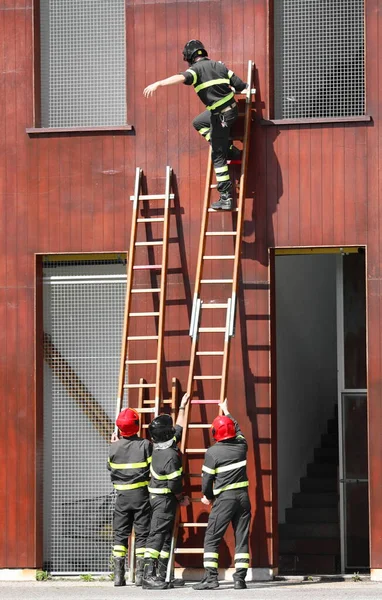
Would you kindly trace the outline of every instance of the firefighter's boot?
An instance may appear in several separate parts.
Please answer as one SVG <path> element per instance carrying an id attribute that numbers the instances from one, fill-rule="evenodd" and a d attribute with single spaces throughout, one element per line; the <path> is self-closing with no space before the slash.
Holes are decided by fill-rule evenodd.
<path id="1" fill-rule="evenodd" d="M 202 590 L 215 589 L 219 587 L 218 576 L 218 572 L 217 568 L 205 568 L 205 574 L 202 580 L 197 584 L 193 586 L 193 589 L 198 590 Z"/>
<path id="2" fill-rule="evenodd" d="M 211 208 L 214 210 L 220 210 L 231 211 L 232 209 L 232 194 L 229 192 L 221 192 L 219 200 L 211 204 Z"/>
<path id="3" fill-rule="evenodd" d="M 151 558 L 145 561 L 143 576 L 142 581 L 142 589 L 168 589 L 168 582 L 162 581 L 156 577 L 156 561 Z"/>
<path id="4" fill-rule="evenodd" d="M 125 558 L 124 556 L 122 557 L 114 557 L 114 586 L 124 586 L 126 585 L 125 576 Z"/>
<path id="5" fill-rule="evenodd" d="M 135 585 L 137 586 L 141 586 L 142 584 L 143 575 L 144 569 L 144 558 L 142 557 L 137 557 L 136 560 L 135 581 Z"/>
<path id="6" fill-rule="evenodd" d="M 236 569 L 235 573 L 233 575 L 234 584 L 234 588 L 235 590 L 242 589 L 247 589 L 247 584 L 246 586 L 245 578 L 247 574 L 247 569 Z"/>
<path id="7" fill-rule="evenodd" d="M 229 160 L 233 160 L 237 161 L 241 160 L 242 156 L 242 151 L 233 145 L 231 145 L 228 151 L 227 155 L 227 159 Z"/>
<path id="8" fill-rule="evenodd" d="M 168 558 L 162 559 L 164 558 L 159 558 L 158 562 L 157 577 L 159 579 L 162 581 L 166 581 L 167 572 Z M 171 588 L 177 587 L 181 587 L 185 585 L 185 581 L 182 579 L 174 579 L 174 578 L 168 583 L 168 587 Z"/>

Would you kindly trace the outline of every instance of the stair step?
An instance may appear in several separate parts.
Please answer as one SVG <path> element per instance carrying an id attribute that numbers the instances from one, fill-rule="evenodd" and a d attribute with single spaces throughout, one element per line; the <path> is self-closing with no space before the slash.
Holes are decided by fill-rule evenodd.
<path id="1" fill-rule="evenodd" d="M 312 523 L 292 524 L 286 523 L 279 525 L 279 530 L 280 538 L 287 539 L 317 538 L 334 538 L 339 536 L 339 524 L 333 523 Z"/>
<path id="2" fill-rule="evenodd" d="M 339 498 L 337 493 L 301 493 L 294 493 L 292 503 L 293 508 L 326 507 L 338 507 Z"/>
<path id="3" fill-rule="evenodd" d="M 335 538 L 319 538 L 311 539 L 313 538 L 295 539 L 279 539 L 279 550 L 280 554 L 297 554 L 312 555 L 321 554 L 335 555 L 340 553 L 340 542 L 339 537 Z"/>
<path id="4" fill-rule="evenodd" d="M 300 480 L 300 488 L 301 492 L 315 492 L 319 493 L 330 492 L 337 492 L 337 480 L 333 478 L 316 478 L 302 477 Z"/>
<path id="5" fill-rule="evenodd" d="M 316 448 L 314 451 L 314 461 L 317 463 L 335 464 L 338 465 L 339 461 L 339 452 L 338 448 L 331 447 L 327 448 Z"/>
<path id="6" fill-rule="evenodd" d="M 307 465 L 307 476 L 310 477 L 336 478 L 337 478 L 337 465 L 328 463 L 311 463 Z"/>
<path id="7" fill-rule="evenodd" d="M 339 441 L 338 439 L 338 435 L 329 433 L 327 434 L 323 434 L 321 437 L 321 447 L 326 448 L 338 448 Z"/>
<path id="8" fill-rule="evenodd" d="M 279 573 L 284 575 L 289 574 L 301 575 L 306 574 L 326 574 L 326 575 L 338 573 L 339 571 L 339 556 L 333 555 L 323 555 L 319 554 L 311 555 L 281 554 L 279 556 Z"/>
<path id="9" fill-rule="evenodd" d="M 337 507 L 314 507 L 302 508 L 287 508 L 285 512 L 286 522 L 290 524 L 294 523 L 298 524 L 309 523 L 339 523 L 339 516 Z"/>
<path id="10" fill-rule="evenodd" d="M 327 428 L 327 432 L 330 434 L 334 434 L 338 436 L 338 419 L 334 418 L 328 420 Z"/>

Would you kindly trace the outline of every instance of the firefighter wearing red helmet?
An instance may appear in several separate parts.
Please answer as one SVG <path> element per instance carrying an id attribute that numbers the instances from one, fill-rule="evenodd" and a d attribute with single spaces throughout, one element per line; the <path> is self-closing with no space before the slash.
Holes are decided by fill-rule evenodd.
<path id="1" fill-rule="evenodd" d="M 215 418 L 211 427 L 213 439 L 217 442 L 206 451 L 204 464 L 202 468 L 202 489 L 203 495 L 202 502 L 207 505 L 213 502 L 204 541 L 204 561 L 205 574 L 201 582 L 193 586 L 196 590 L 213 589 L 219 587 L 218 576 L 219 545 L 230 522 L 233 526 L 235 537 L 235 572 L 233 576 L 235 589 L 246 589 L 245 579 L 249 564 L 249 531 L 251 515 L 251 507 L 248 492 L 248 478 L 246 470 L 247 454 L 247 443 L 236 420 L 229 413 L 226 400 L 219 405 L 224 414 Z"/>
<path id="2" fill-rule="evenodd" d="M 125 564 L 128 542 L 133 526 L 135 533 L 136 561 L 135 584 L 141 586 L 143 573 L 145 547 L 150 525 L 150 508 L 148 488 L 149 477 L 149 469 L 151 461 L 152 447 L 149 441 L 138 436 L 139 424 L 139 415 L 134 409 L 126 408 L 120 412 L 116 420 L 116 424 L 120 433 L 121 438 L 111 445 L 107 466 L 111 474 L 111 480 L 116 491 L 116 499 L 113 520 L 114 544 L 113 548 L 114 566 L 114 586 L 125 586 Z"/>
<path id="3" fill-rule="evenodd" d="M 189 68 L 181 73 L 153 83 L 144 89 L 144 97 L 150 97 L 160 87 L 182 83 L 193 86 L 201 101 L 207 108 L 193 120 L 193 127 L 211 144 L 212 157 L 220 199 L 210 206 L 215 210 L 232 210 L 232 191 L 233 187 L 228 170 L 227 160 L 241 157 L 241 151 L 230 144 L 230 129 L 238 117 L 238 110 L 233 91 L 240 92 L 245 90 L 247 86 L 239 77 L 222 62 L 211 60 L 202 42 L 193 38 L 185 46 L 183 50 L 183 59 L 188 63 Z"/>

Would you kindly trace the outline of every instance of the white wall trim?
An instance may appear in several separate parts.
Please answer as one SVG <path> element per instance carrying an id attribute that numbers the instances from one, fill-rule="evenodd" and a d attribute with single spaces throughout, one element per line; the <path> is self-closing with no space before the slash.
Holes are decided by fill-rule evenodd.
<path id="1" fill-rule="evenodd" d="M 37 569 L 0 569 L 0 581 L 36 581 L 36 575 Z"/>

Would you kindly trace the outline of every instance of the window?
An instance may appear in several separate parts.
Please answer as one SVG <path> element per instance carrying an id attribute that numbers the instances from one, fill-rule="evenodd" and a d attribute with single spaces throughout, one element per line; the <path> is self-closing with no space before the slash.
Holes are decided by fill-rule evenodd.
<path id="1" fill-rule="evenodd" d="M 364 0 L 274 0 L 275 76 L 275 119 L 287 119 L 361 116 L 365 114 L 364 45 Z"/>
<path id="2" fill-rule="evenodd" d="M 51 128 L 122 126 L 126 124 L 126 72 L 125 23 L 125 0 L 40 0 L 40 36 L 41 44 L 40 67 L 41 93 L 41 126 Z"/>

